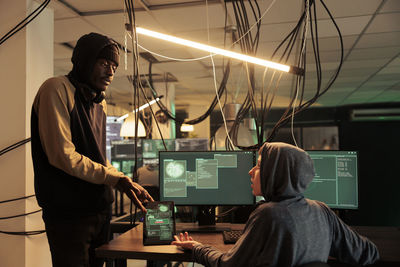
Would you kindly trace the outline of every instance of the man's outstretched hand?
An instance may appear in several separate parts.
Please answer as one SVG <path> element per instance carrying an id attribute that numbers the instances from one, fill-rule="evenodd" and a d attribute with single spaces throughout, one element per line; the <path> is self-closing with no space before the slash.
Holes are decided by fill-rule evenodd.
<path id="1" fill-rule="evenodd" d="M 193 240 L 193 239 L 186 231 L 184 234 L 182 233 L 179 234 L 174 236 L 175 241 L 174 241 L 170 244 L 183 248 L 183 249 L 192 250 L 195 245 L 198 244 L 202 244 L 198 242 Z"/>
<path id="2" fill-rule="evenodd" d="M 116 186 L 116 188 L 122 192 L 123 192 L 133 201 L 135 205 L 141 209 L 144 213 L 148 211 L 145 208 L 142 203 L 148 202 L 150 201 L 154 201 L 154 200 L 148 192 L 143 187 L 136 183 L 131 180 L 132 179 L 126 176 L 125 176 L 120 178 Z"/>

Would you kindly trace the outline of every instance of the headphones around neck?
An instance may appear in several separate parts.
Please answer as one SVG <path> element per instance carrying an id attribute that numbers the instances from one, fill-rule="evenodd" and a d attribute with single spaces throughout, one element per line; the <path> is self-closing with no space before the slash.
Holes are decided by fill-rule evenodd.
<path id="1" fill-rule="evenodd" d="M 97 91 L 91 88 L 91 87 L 79 82 L 75 79 L 73 77 L 70 73 L 67 77 L 75 87 L 76 88 L 78 89 L 86 101 L 93 101 L 93 102 L 98 104 L 102 102 L 105 99 L 106 95 L 104 91 Z"/>
<path id="2" fill-rule="evenodd" d="M 99 103 L 100 103 L 105 99 L 106 95 L 104 91 L 99 91 L 101 92 L 92 92 L 94 96 L 92 99 L 93 102 L 98 104 Z"/>

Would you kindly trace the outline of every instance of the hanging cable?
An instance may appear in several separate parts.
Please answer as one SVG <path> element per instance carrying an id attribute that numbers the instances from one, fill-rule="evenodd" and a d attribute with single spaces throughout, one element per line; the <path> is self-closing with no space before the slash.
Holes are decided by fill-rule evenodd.
<path id="1" fill-rule="evenodd" d="M 31 140 L 30 136 L 29 138 L 19 141 L 18 142 L 11 145 L 5 148 L 0 151 L 0 156 L 4 155 L 4 154 L 13 150 L 31 141 Z"/>
<path id="2" fill-rule="evenodd" d="M 3 220 L 15 218 L 29 215 L 37 213 L 43 210 L 41 209 L 31 212 L 22 214 L 20 214 L 6 217 L 0 217 L 0 220 Z"/>
<path id="3" fill-rule="evenodd" d="M 7 203 L 7 202 L 11 202 L 19 200 L 22 200 L 35 196 L 34 194 L 32 195 L 30 195 L 22 197 L 12 199 L 0 201 L 0 204 Z"/>
<path id="4" fill-rule="evenodd" d="M 305 12 L 306 10 L 304 29 L 303 36 L 303 40 L 300 44 L 300 48 L 299 65 L 302 65 L 302 60 L 306 58 L 306 46 L 308 30 L 309 14 L 310 13 L 309 0 L 305 0 Z M 297 76 L 296 78 L 295 95 L 294 102 L 292 107 L 291 126 L 291 135 L 294 143 L 297 148 L 298 146 L 294 133 L 294 124 L 295 110 L 297 103 L 300 88 L 301 76 Z M 300 106 L 301 102 L 300 100 L 299 102 L 299 106 Z"/>
<path id="5" fill-rule="evenodd" d="M 204 120 L 211 114 L 218 102 L 217 97 L 214 97 L 214 99 L 205 113 L 197 118 L 188 120 L 180 120 L 175 117 L 165 106 L 162 102 L 163 101 L 157 101 L 157 103 L 156 103 L 160 109 L 168 118 L 173 120 L 181 124 L 183 123 L 188 124 L 196 124 L 201 122 Z M 226 88 L 226 84 L 229 78 L 231 61 L 229 59 L 226 67 L 224 71 L 223 78 L 220 84 L 218 91 L 218 97 L 221 97 L 224 92 L 225 92 Z M 153 95 L 153 99 L 154 98 L 160 97 L 159 96 L 153 87 L 153 86 L 150 87 L 151 91 Z M 151 83 L 151 80 L 149 76 L 149 80 Z"/>
<path id="6" fill-rule="evenodd" d="M 336 70 L 331 77 L 324 89 L 322 89 L 322 70 L 320 62 L 318 32 L 317 21 L 316 4 L 314 0 L 309 0 L 308 9 L 305 9 L 298 23 L 295 27 L 273 53 L 273 56 L 282 47 L 283 43 L 289 40 L 289 44 L 282 55 L 282 56 L 286 55 L 286 60 L 288 58 L 293 46 L 294 42 L 290 41 L 296 39 L 301 26 L 305 22 L 306 12 L 309 14 L 309 26 L 311 38 L 315 61 L 317 77 L 317 82 L 314 96 L 303 102 L 303 98 L 305 89 L 305 77 L 301 77 L 301 82 L 299 106 L 294 109 L 294 115 L 295 115 L 309 107 L 332 86 L 333 83 L 336 79 L 340 71 L 343 61 L 343 42 L 341 33 L 332 15 L 323 1 L 321 0 L 320 1 L 334 26 L 337 32 L 340 44 L 340 61 Z M 293 113 L 288 115 L 289 111 L 285 110 L 267 138 L 267 141 L 271 141 L 277 133 L 278 129 L 288 122 L 293 115 Z M 306 59 L 305 55 L 300 55 L 299 62 L 299 67 L 303 67 L 304 71 L 306 71 Z M 293 97 L 289 106 L 293 105 Z M 303 27 L 303 33 L 305 30 L 303 25 Z"/>
<path id="7" fill-rule="evenodd" d="M 259 33 L 261 25 L 261 12 L 259 7 L 257 1 L 249 2 L 252 18 L 256 21 L 251 27 L 250 18 L 248 15 L 244 1 L 232 1 L 232 6 L 238 34 L 240 38 L 233 41 L 233 44 L 239 43 L 242 53 L 252 55 L 256 55 L 259 41 Z M 244 64 L 243 67 L 246 69 L 248 89 L 245 99 L 241 105 L 232 126 L 230 131 L 233 142 L 235 146 L 241 149 L 252 149 L 248 147 L 239 146 L 237 141 L 239 129 L 242 120 L 246 118 L 247 114 L 251 113 L 253 118 L 255 119 L 256 128 L 259 129 L 260 121 L 258 117 L 257 105 L 255 99 L 255 90 L 256 86 L 255 79 L 255 70 L 253 65 Z M 261 140 L 258 129 L 257 132 L 257 142 L 260 144 Z M 251 30 L 255 25 L 257 25 L 256 32 L 253 33 Z M 229 149 L 231 145 L 226 143 L 226 148 Z"/>
<path id="8" fill-rule="evenodd" d="M 0 230 L 0 233 L 4 234 L 13 235 L 19 235 L 26 236 L 37 235 L 47 232 L 44 230 L 40 230 L 28 231 L 20 232 L 8 231 L 4 231 Z"/>
<path id="9" fill-rule="evenodd" d="M 133 70 L 132 79 L 130 82 L 132 86 L 133 92 L 132 96 L 133 110 L 137 110 L 139 107 L 139 93 L 138 88 L 140 80 L 139 69 L 139 57 L 137 44 L 136 23 L 136 19 L 134 9 L 133 0 L 125 0 L 124 2 L 125 4 L 126 16 L 127 21 L 125 25 L 125 31 L 129 33 L 130 38 L 132 47 L 132 56 Z M 138 158 L 138 136 L 139 116 L 139 112 L 136 112 L 133 114 L 134 118 L 135 127 L 134 132 L 134 158 L 133 177 L 134 182 L 137 180 Z"/>
<path id="10" fill-rule="evenodd" d="M 296 25 L 272 53 L 271 58 L 278 57 L 280 62 L 285 63 L 295 57 L 296 67 L 306 71 L 307 35 L 311 36 L 311 43 L 315 61 L 317 80 L 314 96 L 305 100 L 305 81 L 306 77 L 299 75 L 294 77 L 295 81 L 290 95 L 289 104 L 271 130 L 265 140 L 269 141 L 273 139 L 279 129 L 289 121 L 292 121 L 292 134 L 294 138 L 293 125 L 295 115 L 309 107 L 323 94 L 329 89 L 337 77 L 343 61 L 343 43 L 340 31 L 332 15 L 323 1 L 319 0 L 324 9 L 328 14 L 337 31 L 340 40 L 341 52 L 339 65 L 336 71 L 331 77 L 326 86 L 322 89 L 322 70 L 320 61 L 316 5 L 316 0 L 304 0 L 304 9 Z M 264 96 L 264 80 L 266 73 L 264 73 L 262 89 L 260 93 L 261 99 L 260 110 L 256 101 L 258 94 L 256 87 L 254 66 L 243 65 L 246 71 L 247 77 L 248 91 L 235 120 L 234 125 L 227 136 L 227 149 L 232 149 L 237 143 L 238 129 L 242 120 L 250 114 L 255 119 L 257 138 L 257 144 L 249 147 L 238 147 L 244 149 L 257 149 L 264 141 L 264 124 L 269 112 L 272 107 L 282 74 L 276 79 L 273 73 Z M 265 11 L 261 12 L 257 1 L 246 1 L 241 0 L 230 2 L 234 15 L 238 37 L 233 41 L 232 45 L 238 44 L 243 53 L 256 56 L 259 42 L 261 21 L 276 1 L 272 1 Z M 195 119 L 178 121 L 172 113 L 160 102 L 156 102 L 160 109 L 167 117 L 180 123 L 195 124 L 200 122 L 210 115 L 218 102 L 223 93 L 227 96 L 226 86 L 229 70 L 229 63 L 225 66 L 223 61 L 224 75 L 211 105 L 203 115 Z M 158 95 L 152 84 L 151 66 L 149 72 L 150 89 L 155 99 Z M 294 52 L 297 43 L 301 53 L 295 54 Z M 229 143 L 228 136 L 232 137 L 232 143 Z M 225 3 L 225 14 L 227 14 L 226 1 Z M 139 76 L 135 76 L 139 81 L 141 87 Z M 137 41 L 137 37 L 133 39 Z"/>
<path id="11" fill-rule="evenodd" d="M 210 58 L 212 66 L 213 74 L 213 84 L 215 89 L 217 101 L 219 106 L 220 110 L 223 120 L 224 128 L 228 139 L 231 146 L 233 147 L 234 145 L 230 137 L 230 133 L 229 133 L 225 116 L 224 111 L 222 106 L 217 88 L 216 73 L 215 69 L 215 65 L 213 57 L 211 53 L 210 54 Z M 210 29 L 209 22 L 208 5 L 208 1 L 206 0 L 206 16 L 207 28 L 207 32 L 208 44 L 210 44 L 210 38 L 209 27 Z"/>
<path id="12" fill-rule="evenodd" d="M 24 19 L 19 23 L 3 36 L 0 39 L 0 45 L 2 44 L 21 30 L 39 15 L 47 6 L 50 2 L 50 0 L 46 0 L 38 7 Z"/>

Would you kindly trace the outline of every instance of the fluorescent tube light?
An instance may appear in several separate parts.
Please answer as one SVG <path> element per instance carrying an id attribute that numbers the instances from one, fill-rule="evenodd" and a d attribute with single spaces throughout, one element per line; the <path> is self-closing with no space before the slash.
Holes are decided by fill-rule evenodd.
<path id="1" fill-rule="evenodd" d="M 147 103 L 141 106 L 135 110 L 131 111 L 134 113 L 135 113 L 144 109 L 151 105 L 152 105 L 161 99 L 164 96 L 161 96 L 154 99 Z M 129 113 L 126 114 L 116 119 L 116 121 L 120 122 L 121 121 L 125 119 L 129 116 Z"/>
<path id="2" fill-rule="evenodd" d="M 136 31 L 137 33 L 164 40 L 178 44 L 194 48 L 216 54 L 222 55 L 228 57 L 238 59 L 247 62 L 252 63 L 266 67 L 275 69 L 286 72 L 289 72 L 291 67 L 290 66 L 277 63 L 270 61 L 265 60 L 226 50 L 207 45 L 172 36 L 145 29 L 137 26 Z"/>

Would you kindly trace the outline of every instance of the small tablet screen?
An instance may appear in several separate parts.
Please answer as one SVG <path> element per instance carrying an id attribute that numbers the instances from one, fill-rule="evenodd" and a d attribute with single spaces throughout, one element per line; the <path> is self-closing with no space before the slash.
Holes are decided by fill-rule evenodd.
<path id="1" fill-rule="evenodd" d="M 143 245 L 157 245 L 170 244 L 174 240 L 174 236 L 176 232 L 174 206 L 174 202 L 170 201 L 157 201 L 153 202 L 148 202 L 144 204 L 147 210 L 143 224 L 144 224 L 143 231 Z"/>

